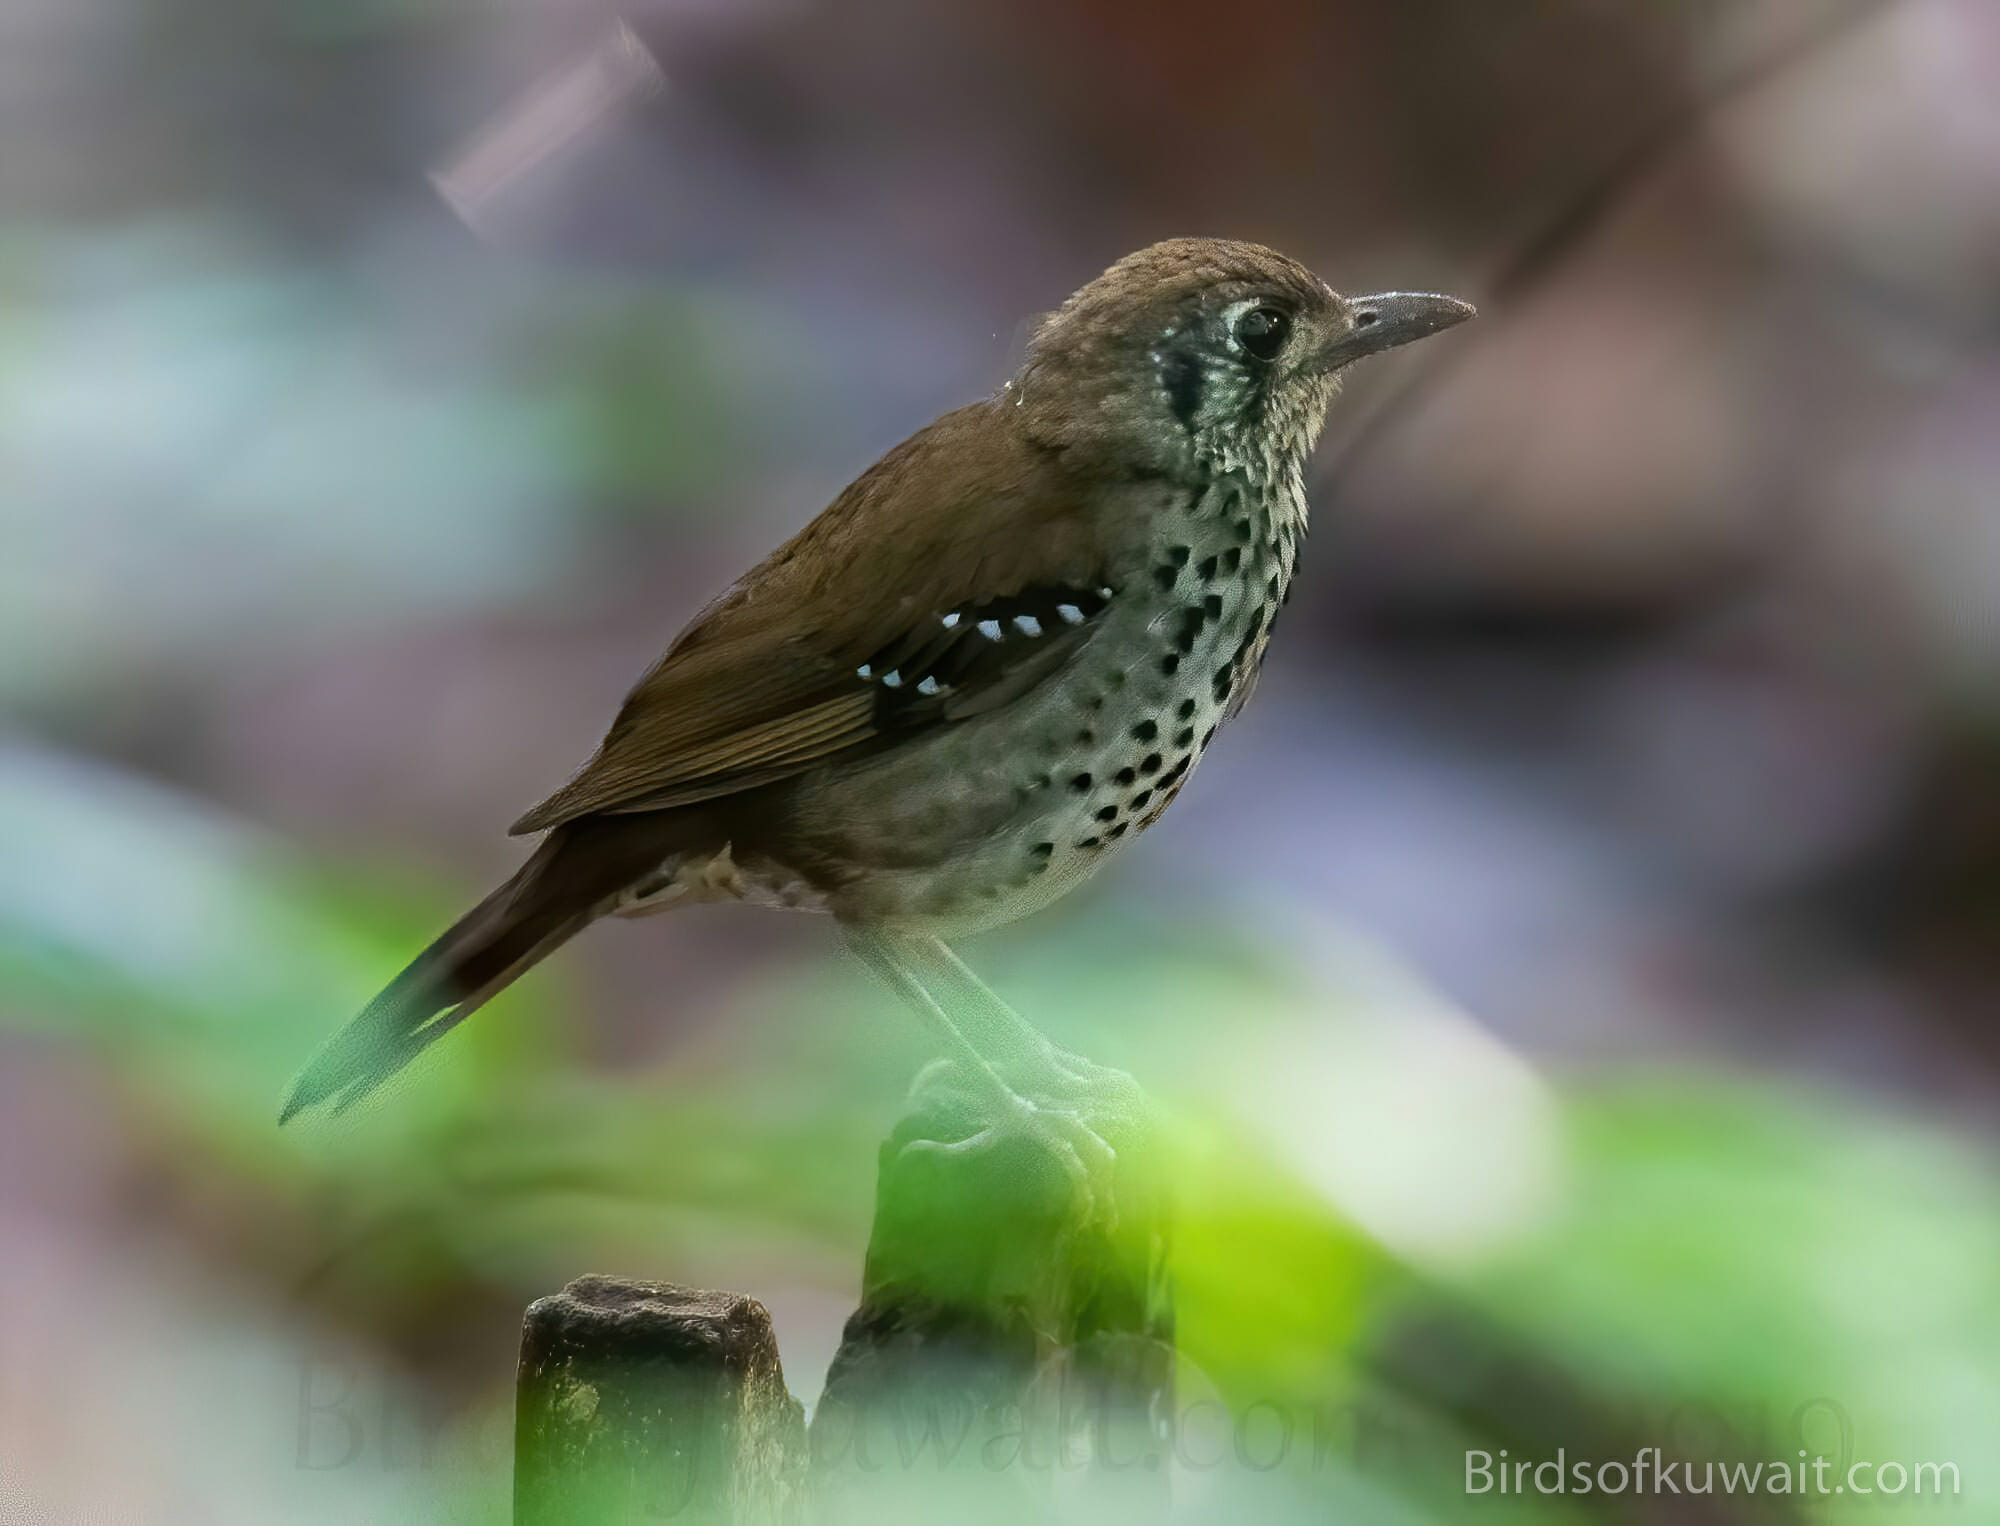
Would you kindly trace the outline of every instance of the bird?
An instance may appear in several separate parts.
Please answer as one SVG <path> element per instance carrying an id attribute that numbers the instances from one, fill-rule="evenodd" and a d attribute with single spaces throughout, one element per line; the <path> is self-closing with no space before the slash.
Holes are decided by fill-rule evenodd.
<path id="1" fill-rule="evenodd" d="M 303 1068 L 282 1107 L 280 1123 L 309 1107 L 348 1108 L 592 922 L 723 900 L 830 913 L 856 950 L 927 1023 L 947 1059 L 975 1074 L 999 1104 L 1035 1124 L 1077 1065 L 974 977 L 946 941 L 1019 919 L 1071 891 L 1158 821 L 1254 686 L 1279 611 L 1289 597 L 1307 527 L 1306 465 L 1351 364 L 1473 317 L 1471 304 L 1423 291 L 1343 297 L 1299 262 L 1259 244 L 1178 237 L 1124 256 L 1038 322 L 1019 370 L 986 399 L 945 414 L 884 455 L 804 528 L 700 611 L 630 692 L 591 759 L 510 829 L 541 840 L 520 869 L 428 946 Z"/>

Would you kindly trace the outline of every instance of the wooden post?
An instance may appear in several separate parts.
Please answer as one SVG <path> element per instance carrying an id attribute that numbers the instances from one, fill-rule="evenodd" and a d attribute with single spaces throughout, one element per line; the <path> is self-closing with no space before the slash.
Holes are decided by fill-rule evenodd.
<path id="1" fill-rule="evenodd" d="M 1089 1517 L 1154 1516 L 1166 1502 L 1173 1386 L 1173 1315 L 1168 1263 L 1168 1217 L 1159 1126 L 1152 1107 L 1128 1076 L 1100 1069 L 1064 1104 L 1118 1153 L 1108 1202 L 1082 1198 L 1044 1141 L 1025 1133 L 987 1132 L 991 1108 L 962 1090 L 949 1066 L 934 1066 L 917 1082 L 910 1109 L 881 1149 L 876 1213 L 859 1308 L 849 1320 L 810 1429 L 815 1522 L 1020 1520 L 1059 1498 Z"/>
<path id="2" fill-rule="evenodd" d="M 530 1306 L 525 1317 L 517 1389 L 514 1520 L 517 1526 L 609 1526 L 631 1522 L 673 1522 L 680 1526 L 792 1526 L 799 1521 L 804 1438 L 802 1409 L 785 1389 L 769 1315 L 760 1303 L 740 1295 L 588 1275 Z"/>
<path id="3" fill-rule="evenodd" d="M 876 1213 L 858 1308 L 848 1322 L 809 1433 L 785 1389 L 767 1311 L 746 1296 L 587 1276 L 530 1307 L 524 1327 L 517 1402 L 515 1526 L 582 1526 L 655 1520 L 721 1526 L 1021 1522 L 1057 1503 L 1082 1520 L 1155 1519 L 1166 1506 L 1173 1398 L 1173 1318 L 1160 1132 L 1151 1106 L 1128 1076 L 1091 1070 L 1064 1106 L 1116 1151 L 1115 1168 L 1084 1192 L 1045 1137 L 993 1125 L 990 1103 L 963 1090 L 947 1065 L 920 1076 L 910 1108 L 881 1149 Z"/>

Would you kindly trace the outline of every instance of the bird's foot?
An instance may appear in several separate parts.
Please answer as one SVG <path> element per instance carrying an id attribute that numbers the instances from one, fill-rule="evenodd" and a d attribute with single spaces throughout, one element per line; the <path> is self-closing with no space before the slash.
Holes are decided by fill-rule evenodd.
<path id="1" fill-rule="evenodd" d="M 965 1154 L 1012 1148 L 1053 1167 L 1066 1193 L 1066 1209 L 1081 1221 L 1110 1231 L 1117 1226 L 1118 1151 L 1109 1138 L 1136 1137 L 1150 1126 L 1151 1103 L 1132 1076 L 1051 1044 L 1026 1059 L 977 1071 L 949 1060 L 937 1060 L 919 1076 L 914 1093 L 939 1101 L 966 1132 L 951 1140 L 919 1139 L 905 1147 Z"/>
<path id="2" fill-rule="evenodd" d="M 978 1125 L 957 1139 L 916 1138 L 903 1146 L 904 1150 L 964 1156 L 1025 1147 L 1030 1158 L 1051 1168 L 1063 1187 L 1066 1218 L 1108 1231 L 1117 1227 L 1116 1191 L 1117 1151 L 1094 1124 L 1102 1078 L 1118 1077 L 1137 1094 L 1131 1077 L 1067 1056 L 1079 1069 L 1067 1072 L 1060 1087 L 1050 1084 L 1057 1078 L 1039 1066 L 1032 1090 L 1016 1086 L 1009 1075 L 990 1070 L 975 1083 L 961 1066 L 945 1060 L 936 1061 L 918 1077 L 915 1093 L 949 1100 L 951 1112 Z"/>
<path id="3" fill-rule="evenodd" d="M 1050 1041 L 1030 1064 L 1004 1065 L 999 1070 L 1016 1092 L 1038 1103 L 1060 1109 L 1086 1107 L 1094 1112 L 1110 1112 L 1122 1117 L 1135 1116 L 1149 1105 L 1142 1089 L 1128 1072 L 1101 1065 Z"/>

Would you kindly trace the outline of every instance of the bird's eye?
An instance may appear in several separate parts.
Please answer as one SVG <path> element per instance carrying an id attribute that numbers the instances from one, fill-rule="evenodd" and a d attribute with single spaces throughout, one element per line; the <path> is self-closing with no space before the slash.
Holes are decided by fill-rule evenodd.
<path id="1" fill-rule="evenodd" d="M 1258 307 L 1244 314 L 1235 325 L 1235 337 L 1245 352 L 1257 360 L 1267 362 L 1275 359 L 1289 334 L 1291 321 L 1287 312 L 1271 307 Z"/>

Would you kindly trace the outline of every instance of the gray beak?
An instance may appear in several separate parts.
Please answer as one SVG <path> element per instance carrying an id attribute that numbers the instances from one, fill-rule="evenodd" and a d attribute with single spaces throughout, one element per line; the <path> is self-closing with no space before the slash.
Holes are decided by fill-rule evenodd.
<path id="1" fill-rule="evenodd" d="M 1350 328 L 1331 342 L 1321 356 L 1324 369 L 1333 370 L 1368 355 L 1391 349 L 1456 325 L 1474 316 L 1476 309 L 1469 303 L 1442 294 L 1393 292 L 1346 298 L 1353 322 Z"/>

